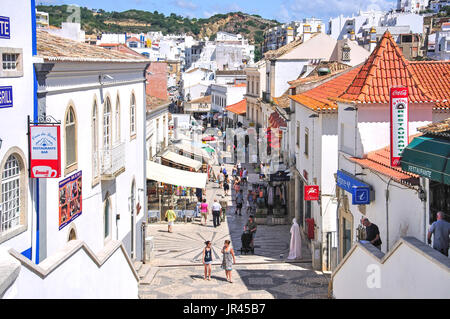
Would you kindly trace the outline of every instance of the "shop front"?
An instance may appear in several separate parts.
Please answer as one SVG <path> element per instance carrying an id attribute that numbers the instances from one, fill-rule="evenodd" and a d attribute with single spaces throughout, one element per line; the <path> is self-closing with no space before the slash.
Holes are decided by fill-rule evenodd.
<path id="1" fill-rule="evenodd" d="M 198 203 L 205 194 L 207 178 L 207 174 L 187 171 L 174 168 L 149 161 L 147 161 L 147 191 L 149 216 L 161 220 L 164 216 L 165 212 L 172 206 L 176 212 L 180 212 L 184 215 L 187 212 L 194 212 Z"/>
<path id="2" fill-rule="evenodd" d="M 401 166 L 403 170 L 423 177 L 429 180 L 429 224 L 435 221 L 437 212 L 442 211 L 444 214 L 444 219 L 450 222 L 450 139 L 443 136 L 438 137 L 430 136 L 420 136 L 413 139 L 411 143 L 407 146 L 403 152 L 401 162 Z"/>

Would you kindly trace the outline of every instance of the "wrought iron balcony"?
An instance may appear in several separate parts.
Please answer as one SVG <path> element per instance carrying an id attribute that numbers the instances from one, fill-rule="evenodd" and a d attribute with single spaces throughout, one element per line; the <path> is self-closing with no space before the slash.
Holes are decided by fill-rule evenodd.
<path id="1" fill-rule="evenodd" d="M 270 92 L 262 92 L 262 98 L 263 102 L 267 103 L 271 103 L 271 96 Z"/>
<path id="2" fill-rule="evenodd" d="M 101 178 L 104 180 L 114 179 L 116 176 L 125 170 L 125 143 L 123 142 L 113 146 L 111 149 L 103 149 L 99 150 L 100 170 Z"/>

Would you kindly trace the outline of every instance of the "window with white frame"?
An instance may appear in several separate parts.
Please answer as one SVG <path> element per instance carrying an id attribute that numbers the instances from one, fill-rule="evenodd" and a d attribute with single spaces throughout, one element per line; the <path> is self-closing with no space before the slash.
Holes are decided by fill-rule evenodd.
<path id="1" fill-rule="evenodd" d="M 116 102 L 115 119 L 115 139 L 116 143 L 119 143 L 120 141 L 120 100 L 118 95 L 117 98 Z"/>
<path id="2" fill-rule="evenodd" d="M 135 96 L 133 93 L 131 97 L 130 116 L 130 131 L 131 135 L 132 135 L 136 134 L 136 103 Z"/>
<path id="3" fill-rule="evenodd" d="M 94 103 L 92 115 L 92 151 L 93 157 L 92 155 L 93 171 L 93 176 L 96 177 L 98 176 L 99 172 L 98 164 L 99 160 L 98 155 L 98 127 L 97 106 L 97 102 L 95 101 Z"/>
<path id="4" fill-rule="evenodd" d="M 105 102 L 103 116 L 103 148 L 106 149 L 111 149 L 111 105 L 110 100 L 108 97 Z"/>
<path id="5" fill-rule="evenodd" d="M 65 122 L 65 146 L 66 164 L 66 168 L 70 167 L 77 163 L 77 159 L 76 132 L 76 121 L 75 114 L 74 110 L 72 106 L 70 106 L 67 112 Z"/>
<path id="6" fill-rule="evenodd" d="M 3 169 L 1 187 L 1 196 L 0 225 L 0 234 L 8 231 L 20 225 L 20 175 L 20 167 L 19 162 L 15 155 L 10 155 L 7 160 Z"/>

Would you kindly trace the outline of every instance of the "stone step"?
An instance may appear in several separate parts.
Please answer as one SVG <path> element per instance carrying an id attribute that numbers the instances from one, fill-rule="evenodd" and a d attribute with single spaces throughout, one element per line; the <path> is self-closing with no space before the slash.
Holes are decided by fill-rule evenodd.
<path id="1" fill-rule="evenodd" d="M 152 268 L 150 264 L 146 263 L 147 264 L 142 264 L 142 265 L 138 272 L 139 277 L 141 280 L 144 279 L 147 274 L 148 274 L 151 269 Z"/>
<path id="2" fill-rule="evenodd" d="M 136 271 L 139 272 L 142 266 L 143 265 L 141 261 L 139 261 L 135 260 L 134 262 L 133 260 L 133 264 Z"/>
<path id="3" fill-rule="evenodd" d="M 153 280 L 159 269 L 156 267 L 149 267 L 148 271 L 144 277 L 140 279 L 140 285 L 150 285 Z"/>

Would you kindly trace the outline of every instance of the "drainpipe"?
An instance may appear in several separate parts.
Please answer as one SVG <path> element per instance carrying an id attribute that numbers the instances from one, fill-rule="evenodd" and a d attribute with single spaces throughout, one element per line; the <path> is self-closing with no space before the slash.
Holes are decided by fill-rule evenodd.
<path id="1" fill-rule="evenodd" d="M 386 214 L 386 244 L 387 248 L 386 251 L 389 251 L 389 187 L 392 180 L 392 178 L 390 178 L 388 182 L 387 187 L 385 193 Z"/>
<path id="2" fill-rule="evenodd" d="M 40 236 L 39 231 L 40 227 L 39 226 L 40 221 L 39 218 L 40 211 L 39 210 L 39 196 L 40 198 L 39 190 L 40 186 L 39 183 L 39 179 L 34 179 L 35 183 L 35 196 L 36 218 L 36 239 L 35 246 L 36 250 L 35 255 L 35 263 L 39 264 L 40 259 L 39 252 L 39 248 L 40 244 L 39 239 Z M 36 9 L 35 0 L 31 0 L 31 8 L 32 48 L 32 55 L 35 56 L 37 55 L 36 24 Z M 37 95 L 38 85 L 36 71 L 33 64 L 33 121 L 37 123 L 38 117 L 38 102 Z"/>

